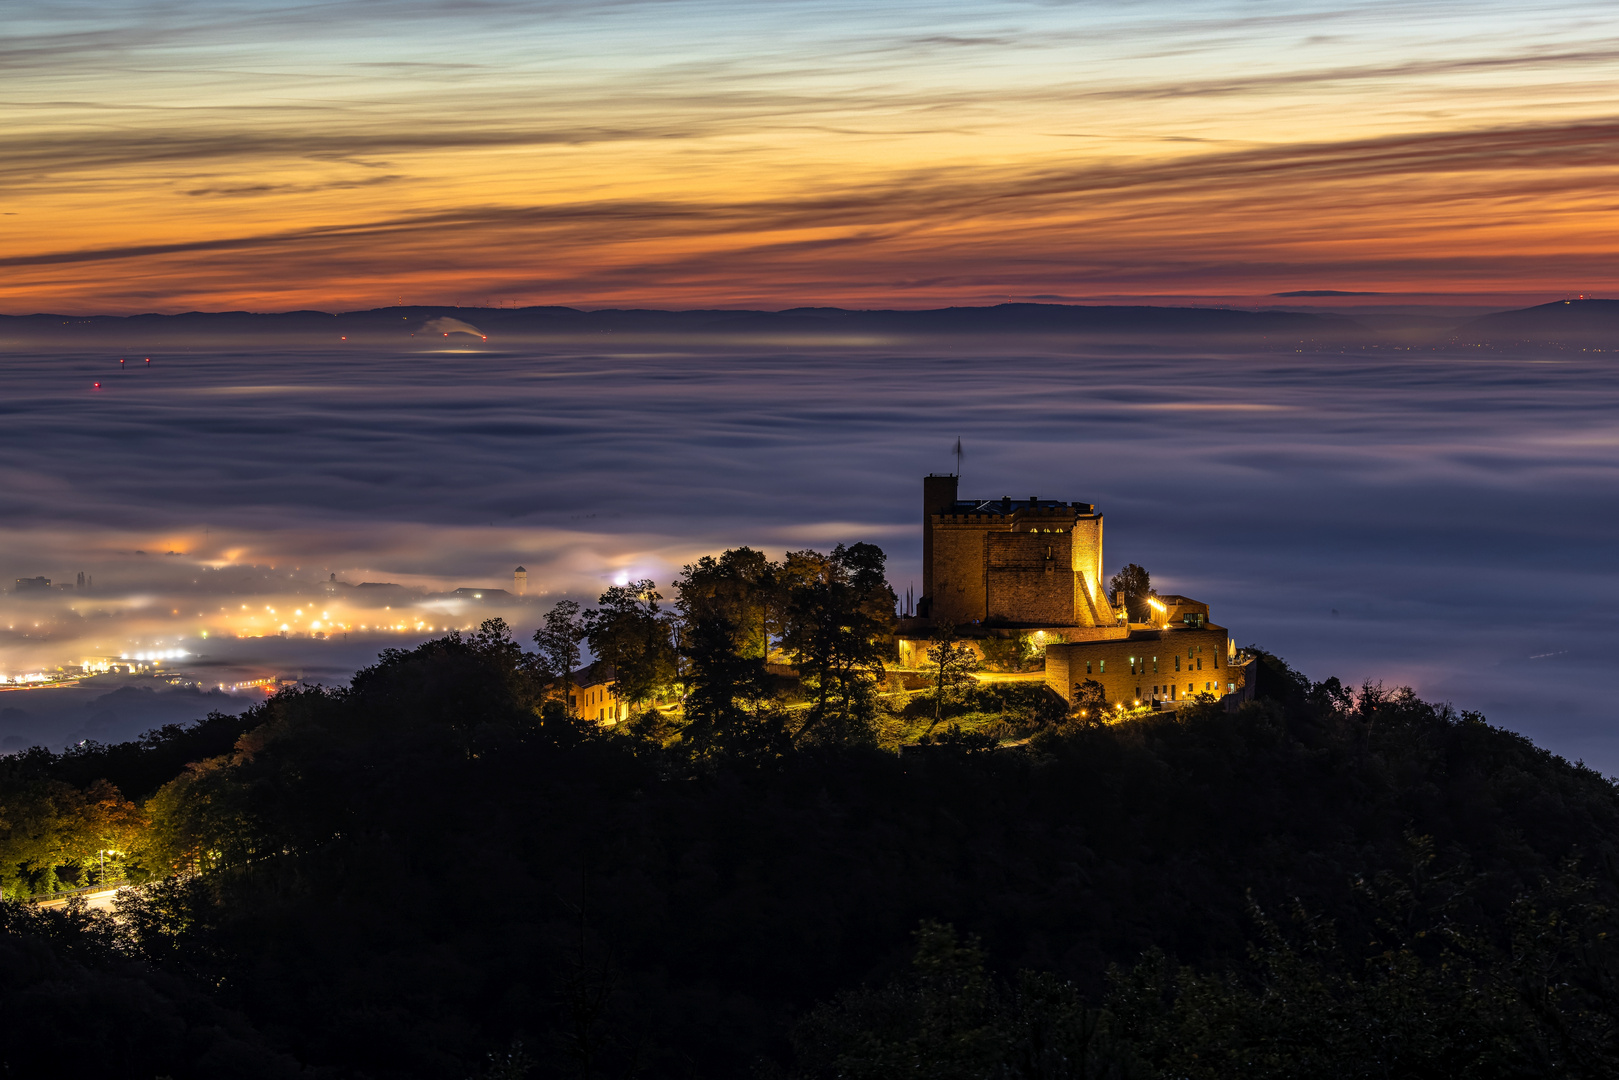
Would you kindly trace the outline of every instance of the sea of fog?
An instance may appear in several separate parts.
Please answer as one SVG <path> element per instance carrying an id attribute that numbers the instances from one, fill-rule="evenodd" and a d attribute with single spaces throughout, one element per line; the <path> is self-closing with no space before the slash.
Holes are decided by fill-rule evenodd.
<path id="1" fill-rule="evenodd" d="M 1205 599 L 1238 641 L 1273 650 L 1312 678 L 1403 685 L 1527 734 L 1555 752 L 1619 774 L 1614 677 L 1619 648 L 1619 576 L 1613 560 L 1619 512 L 1619 375 L 1609 355 L 1575 351 L 1090 347 L 1033 342 L 664 344 L 634 339 L 515 346 L 460 335 L 419 348 L 237 346 L 150 353 L 15 350 L 0 357 L 0 676 L 137 656 L 185 681 L 108 675 L 71 689 L 0 690 L 0 747 L 125 738 L 161 722 L 238 709 L 264 692 L 241 684 L 268 677 L 337 682 L 380 650 L 500 613 L 527 634 L 556 597 L 593 598 L 607 583 L 646 576 L 666 585 L 695 556 L 746 543 L 772 552 L 863 540 L 882 545 L 898 592 L 919 581 L 921 475 L 954 470 L 953 442 L 963 440 L 963 496 L 1093 500 L 1105 514 L 1107 568 L 1142 563 L 1159 589 Z M 528 569 L 527 597 L 453 593 L 454 588 L 514 591 L 513 569 Z M 12 578 L 49 576 L 51 591 L 12 592 Z M 403 590 L 352 589 L 360 582 L 397 582 Z"/>

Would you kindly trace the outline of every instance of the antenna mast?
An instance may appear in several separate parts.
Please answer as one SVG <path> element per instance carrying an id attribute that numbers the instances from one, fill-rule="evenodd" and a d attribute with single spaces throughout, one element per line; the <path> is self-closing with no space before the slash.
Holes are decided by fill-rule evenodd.
<path id="1" fill-rule="evenodd" d="M 956 475 L 959 481 L 961 474 L 961 464 L 963 453 L 962 442 L 958 435 L 953 452 L 956 459 Z"/>

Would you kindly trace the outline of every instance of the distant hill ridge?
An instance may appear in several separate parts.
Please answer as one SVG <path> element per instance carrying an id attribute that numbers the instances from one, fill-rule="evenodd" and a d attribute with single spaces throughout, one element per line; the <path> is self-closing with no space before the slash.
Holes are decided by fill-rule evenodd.
<path id="1" fill-rule="evenodd" d="M 420 330 L 428 320 L 453 317 L 487 332 L 552 333 L 562 332 L 791 333 L 889 332 L 894 333 L 1106 333 L 1323 334 L 1360 329 L 1353 319 L 1297 312 L 1195 307 L 1111 306 L 1011 303 L 986 307 L 953 307 L 919 310 L 862 310 L 806 307 L 778 311 L 715 309 L 681 310 L 635 309 L 578 309 L 566 307 L 491 308 L 432 306 L 405 306 L 339 313 L 296 311 L 278 313 L 194 312 L 173 315 L 85 316 L 46 314 L 0 317 L 0 329 L 163 332 L 195 333 L 268 332 L 370 333 Z"/>
<path id="2" fill-rule="evenodd" d="M 1387 325 L 1380 317 L 1290 311 L 1181 306 L 1007 303 L 981 307 L 959 306 L 915 310 L 803 307 L 780 310 L 611 308 L 588 310 L 558 306 L 507 308 L 413 305 L 334 313 L 311 310 L 263 313 L 242 311 L 92 316 L 52 314 L 0 315 L 0 338 L 102 340 L 135 349 L 140 343 L 270 334 L 371 340 L 475 330 L 504 337 L 605 334 L 671 334 L 707 336 L 796 335 L 833 338 L 849 334 L 940 335 L 1007 334 L 1248 338 L 1290 338 L 1355 342 L 1384 338 Z M 1430 318 L 1420 335 L 1432 343 L 1525 342 L 1619 343 L 1619 299 L 1571 299 L 1490 314 L 1454 324 Z"/>
<path id="3" fill-rule="evenodd" d="M 1523 309 L 1495 313 L 1474 319 L 1459 329 L 1463 336 L 1488 340 L 1514 339 L 1533 340 L 1585 340 L 1607 338 L 1619 345 L 1619 299 L 1585 299 L 1581 298 L 1554 302 Z"/>

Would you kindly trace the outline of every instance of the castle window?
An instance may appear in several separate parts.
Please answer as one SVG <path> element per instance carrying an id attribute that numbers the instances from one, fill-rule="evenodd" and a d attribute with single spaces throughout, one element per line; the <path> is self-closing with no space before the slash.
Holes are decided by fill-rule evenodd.
<path id="1" fill-rule="evenodd" d="M 1086 674 L 1088 675 L 1092 674 L 1092 662 L 1089 660 L 1087 660 L 1086 665 Z"/>
<path id="2" fill-rule="evenodd" d="M 1105 674 L 1105 658 L 1099 662 L 1099 673 Z"/>
<path id="3" fill-rule="evenodd" d="M 1196 666 L 1197 670 L 1202 670 L 1201 657 L 1197 657 Z"/>
<path id="4" fill-rule="evenodd" d="M 1153 673 L 1156 674 L 1158 673 L 1158 659 L 1155 655 L 1152 659 L 1153 665 Z"/>
<path id="5" fill-rule="evenodd" d="M 1181 665 L 1178 653 L 1175 660 L 1175 671 L 1179 672 L 1181 669 Z"/>

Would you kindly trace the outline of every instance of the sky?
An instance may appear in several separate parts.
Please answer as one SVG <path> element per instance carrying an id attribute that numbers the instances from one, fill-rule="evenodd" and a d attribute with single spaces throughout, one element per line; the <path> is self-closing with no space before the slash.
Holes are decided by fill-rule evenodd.
<path id="1" fill-rule="evenodd" d="M 1290 303 L 1274 294 L 1310 289 L 1379 294 L 1378 301 L 1509 306 L 1614 290 L 1619 230 L 1612 179 L 1619 156 L 1619 18 L 1611 3 L 1148 0 L 1144 2 L 596 0 L 245 2 L 238 0 L 45 0 L 8 10 L 0 43 L 0 312 L 355 309 L 393 304 L 784 307 L 807 304 L 898 308 L 1021 300 Z"/>

